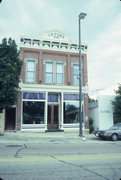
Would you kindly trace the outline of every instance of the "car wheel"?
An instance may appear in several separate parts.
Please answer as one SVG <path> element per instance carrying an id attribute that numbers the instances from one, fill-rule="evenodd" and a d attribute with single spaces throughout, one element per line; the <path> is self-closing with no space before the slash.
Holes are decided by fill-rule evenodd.
<path id="1" fill-rule="evenodd" d="M 117 134 L 113 134 L 111 137 L 111 138 L 113 141 L 117 141 L 118 139 L 118 135 Z"/>

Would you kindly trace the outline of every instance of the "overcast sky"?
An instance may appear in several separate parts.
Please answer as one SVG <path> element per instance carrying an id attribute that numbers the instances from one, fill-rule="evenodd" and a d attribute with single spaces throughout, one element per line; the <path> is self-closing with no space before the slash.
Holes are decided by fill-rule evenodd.
<path id="1" fill-rule="evenodd" d="M 82 41 L 88 43 L 88 74 L 89 88 L 90 94 L 95 93 L 97 90 L 106 88 L 112 86 L 116 85 L 121 82 L 121 0 L 2 0 L 2 2 L 0 5 L 0 41 L 5 37 L 9 38 L 10 37 L 16 40 L 16 41 L 19 46 L 19 40 L 21 35 L 25 35 L 35 37 L 39 37 L 46 31 L 56 29 L 63 32 L 67 34 L 70 39 L 78 42 L 78 15 L 82 12 L 87 13 L 87 17 L 82 21 Z"/>

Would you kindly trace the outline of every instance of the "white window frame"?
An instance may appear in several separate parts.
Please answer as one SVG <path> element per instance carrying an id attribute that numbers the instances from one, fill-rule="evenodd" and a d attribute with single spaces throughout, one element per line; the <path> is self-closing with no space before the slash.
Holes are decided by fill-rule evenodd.
<path id="1" fill-rule="evenodd" d="M 25 59 L 26 63 L 26 75 L 25 79 L 26 83 L 36 83 L 36 64 L 37 60 L 35 60 L 37 59 L 27 58 Z M 28 64 L 29 62 L 33 62 L 34 64 L 34 71 L 28 71 Z M 28 72 L 33 72 L 33 81 L 29 81 L 28 78 Z"/>
<path id="2" fill-rule="evenodd" d="M 58 63 L 57 61 L 56 66 L 56 84 L 64 84 L 64 64 L 62 63 Z M 57 74 L 61 74 L 62 78 L 62 82 L 60 83 L 57 82 Z M 58 73 L 57 70 L 57 65 L 62 65 L 62 73 Z"/>
<path id="3" fill-rule="evenodd" d="M 46 71 L 48 70 L 46 70 L 45 71 L 45 83 L 48 84 L 53 84 L 54 80 L 54 74 L 53 76 L 54 72 L 54 68 L 53 70 L 54 67 L 53 62 L 46 62 L 46 69 L 47 69 L 47 64 L 51 64 L 52 66 L 52 72 L 50 72 L 52 75 L 52 82 L 47 82 L 47 73 L 50 73 Z"/>
<path id="4" fill-rule="evenodd" d="M 62 61 L 50 60 L 46 60 L 44 61 L 45 67 L 45 84 L 55 84 L 64 85 L 64 67 L 66 64 L 66 62 Z M 46 65 L 47 63 L 51 63 L 53 65 L 52 70 L 53 71 L 52 74 L 52 83 L 48 83 L 46 80 L 46 72 L 47 74 L 46 69 Z M 63 82 L 61 83 L 57 83 L 57 64 L 62 64 L 63 68 L 62 66 L 63 70 L 62 68 L 63 78 Z"/>

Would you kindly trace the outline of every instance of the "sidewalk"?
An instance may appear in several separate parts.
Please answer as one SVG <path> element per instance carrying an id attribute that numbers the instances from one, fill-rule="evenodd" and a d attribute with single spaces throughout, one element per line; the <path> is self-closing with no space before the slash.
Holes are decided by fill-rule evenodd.
<path id="1" fill-rule="evenodd" d="M 91 141 L 95 141 L 99 140 L 93 135 L 95 134 L 91 134 L 85 133 L 84 136 L 85 138 L 79 136 L 79 135 L 78 131 L 61 132 L 35 132 L 37 131 L 33 132 L 26 132 L 22 131 L 24 132 L 5 132 L 4 135 L 0 136 L 0 143 L 28 143 L 26 142 L 31 143 L 36 143 L 45 142 L 49 140 L 58 141 L 63 141 L 68 140 L 70 142 L 80 141 L 84 141 L 88 142 Z"/>

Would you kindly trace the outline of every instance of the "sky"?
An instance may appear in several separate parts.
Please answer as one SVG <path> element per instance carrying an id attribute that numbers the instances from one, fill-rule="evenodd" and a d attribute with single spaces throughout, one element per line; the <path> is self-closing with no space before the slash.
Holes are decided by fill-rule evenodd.
<path id="1" fill-rule="evenodd" d="M 0 5 L 0 42 L 4 37 L 9 38 L 15 39 L 18 46 L 21 35 L 36 37 L 40 37 L 45 31 L 56 29 L 67 34 L 70 40 L 78 42 L 79 27 L 78 22 L 78 16 L 80 12 L 84 12 L 87 14 L 86 19 L 82 20 L 81 27 L 81 32 L 82 42 L 87 43 L 88 45 L 87 57 L 88 63 L 88 76 L 89 94 L 90 96 L 97 93 L 97 91 L 113 86 L 117 86 L 121 81 L 121 0 L 2 0 L 2 3 Z"/>

